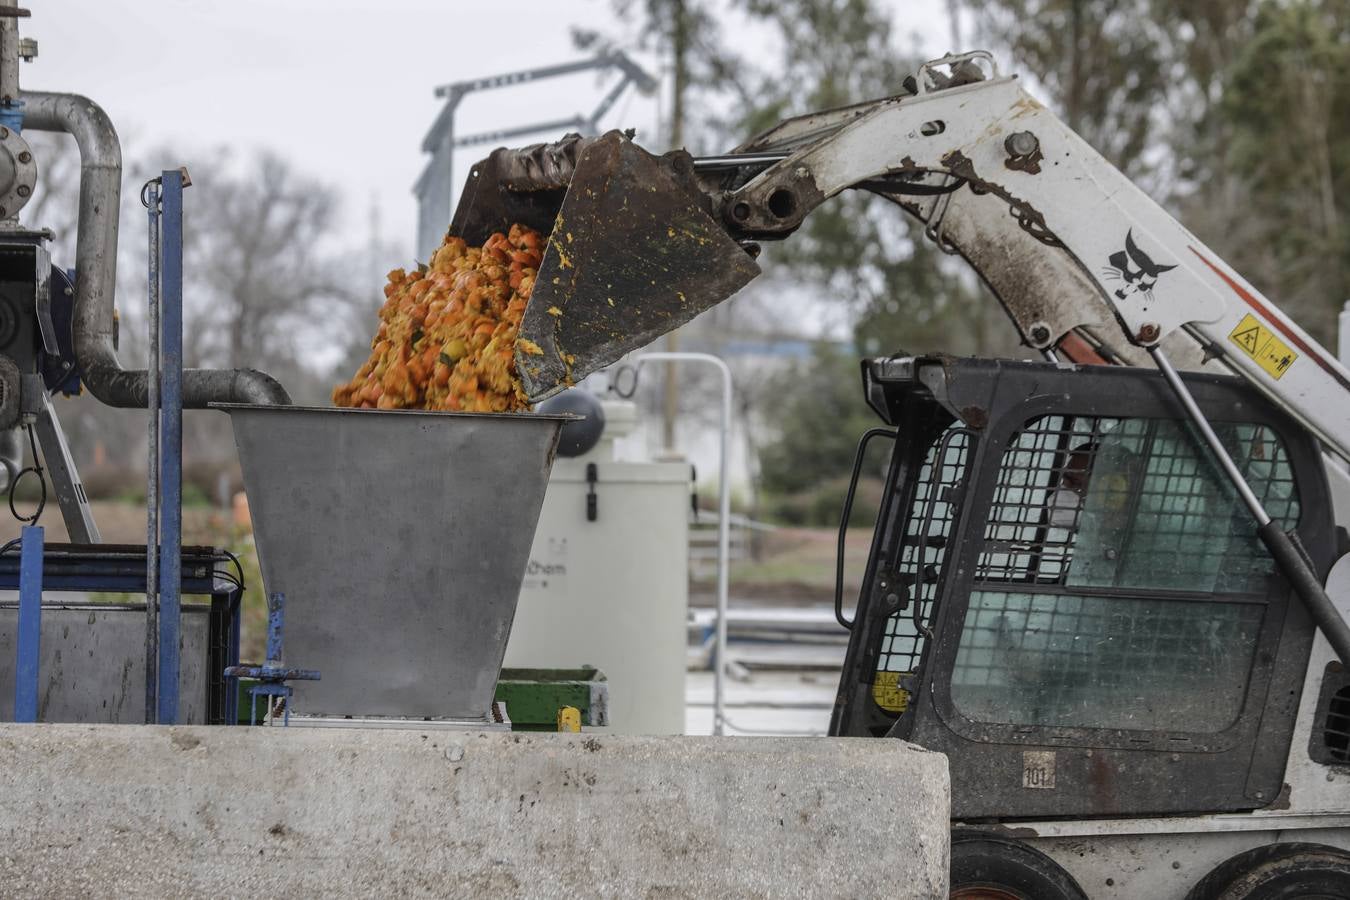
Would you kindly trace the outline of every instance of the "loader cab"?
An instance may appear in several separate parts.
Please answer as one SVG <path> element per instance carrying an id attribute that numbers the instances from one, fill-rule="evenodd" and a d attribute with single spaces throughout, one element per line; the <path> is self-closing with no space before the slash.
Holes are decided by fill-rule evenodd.
<path id="1" fill-rule="evenodd" d="M 900 737 L 949 756 L 954 817 L 960 819 L 1197 813 L 1262 808 L 1279 795 L 1314 628 L 1256 535 L 1256 524 L 1190 428 L 1158 373 L 1147 370 L 941 358 L 864 360 L 863 379 L 868 403 L 894 431 L 894 447 L 831 726 L 831 734 Z M 1316 443 L 1292 420 L 1235 377 L 1187 374 L 1186 382 L 1272 517 L 1297 533 L 1319 574 L 1325 575 L 1334 553 L 1332 509 Z"/>

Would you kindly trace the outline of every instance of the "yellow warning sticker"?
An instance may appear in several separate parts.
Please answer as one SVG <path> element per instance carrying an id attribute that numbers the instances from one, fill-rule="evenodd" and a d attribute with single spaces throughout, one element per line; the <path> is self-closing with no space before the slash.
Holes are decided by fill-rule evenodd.
<path id="1" fill-rule="evenodd" d="M 902 713 L 908 708 L 909 692 L 899 687 L 899 679 L 902 674 L 907 675 L 912 673 L 902 673 L 886 671 L 876 673 L 872 688 L 872 696 L 877 705 L 888 712 L 897 713 Z"/>
<path id="2" fill-rule="evenodd" d="M 1298 354 L 1294 351 L 1277 336 L 1272 329 L 1264 325 L 1251 314 L 1246 314 L 1228 338 L 1273 378 L 1279 380 L 1298 358 Z"/>

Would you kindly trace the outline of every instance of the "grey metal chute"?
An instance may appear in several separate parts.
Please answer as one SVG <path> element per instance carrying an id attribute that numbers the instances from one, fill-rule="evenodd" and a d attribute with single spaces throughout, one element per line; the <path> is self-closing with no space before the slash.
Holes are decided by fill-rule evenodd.
<path id="1" fill-rule="evenodd" d="M 266 590 L 286 594 L 285 662 L 321 672 L 321 680 L 294 683 L 293 715 L 487 720 L 561 426 L 570 417 L 340 409 L 251 405 L 220 405 L 231 416 Z"/>

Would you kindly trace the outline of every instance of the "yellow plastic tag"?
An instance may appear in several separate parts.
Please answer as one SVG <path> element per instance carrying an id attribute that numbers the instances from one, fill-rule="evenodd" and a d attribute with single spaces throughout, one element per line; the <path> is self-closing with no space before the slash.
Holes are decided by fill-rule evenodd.
<path id="1" fill-rule="evenodd" d="M 877 705 L 888 712 L 897 713 L 902 713 L 908 708 L 909 692 L 899 687 L 899 677 L 903 674 L 911 674 L 886 671 L 876 673 L 872 688 L 872 696 Z"/>
<path id="2" fill-rule="evenodd" d="M 559 709 L 557 715 L 557 731 L 577 733 L 581 731 L 581 727 L 580 710 L 574 707 L 568 706 L 564 706 Z"/>
<path id="3" fill-rule="evenodd" d="M 1271 330 L 1250 314 L 1246 314 L 1229 336 L 1230 341 L 1250 357 L 1265 371 L 1278 381 L 1291 365 L 1300 357 Z"/>

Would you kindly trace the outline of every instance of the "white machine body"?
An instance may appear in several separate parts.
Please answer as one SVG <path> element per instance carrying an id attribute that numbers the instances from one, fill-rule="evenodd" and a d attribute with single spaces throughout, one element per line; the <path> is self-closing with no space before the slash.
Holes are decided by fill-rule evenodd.
<path id="1" fill-rule="evenodd" d="M 692 474 L 688 463 L 615 461 L 614 442 L 632 426 L 632 403 L 605 402 L 607 429 L 598 446 L 582 457 L 557 459 L 546 493 L 505 658 L 507 667 L 598 668 L 608 678 L 610 726 L 601 730 L 626 734 L 680 734 L 685 728 L 685 679 L 687 648 L 688 525 Z M 595 521 L 588 519 L 588 494 L 595 492 Z M 592 485 L 586 474 L 592 463 L 597 477 Z"/>

